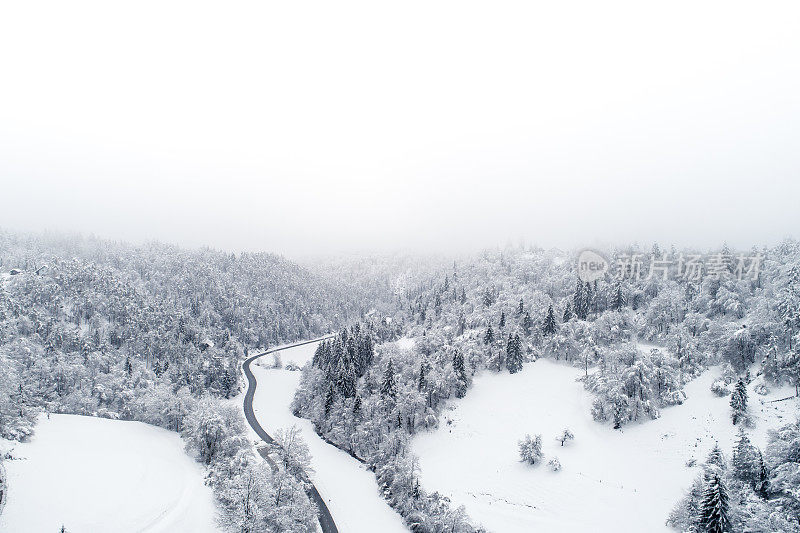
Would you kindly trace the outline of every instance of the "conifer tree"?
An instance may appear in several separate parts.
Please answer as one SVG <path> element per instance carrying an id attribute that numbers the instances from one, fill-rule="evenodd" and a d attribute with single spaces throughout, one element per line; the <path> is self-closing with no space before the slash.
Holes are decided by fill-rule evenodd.
<path id="1" fill-rule="evenodd" d="M 757 450 L 757 474 L 755 488 L 756 492 L 762 497 L 766 497 L 769 491 L 769 472 L 764 461 L 763 456 L 760 450 Z"/>
<path id="2" fill-rule="evenodd" d="M 420 363 L 420 368 L 418 376 L 418 391 L 422 391 L 426 387 L 427 383 L 427 375 L 430 369 L 430 364 L 427 360 L 423 360 L 421 364 Z"/>
<path id="3" fill-rule="evenodd" d="M 584 284 L 578 279 L 573 299 L 574 306 L 573 304 L 575 315 L 580 319 L 585 319 L 587 316 L 587 305 Z"/>
<path id="4" fill-rule="evenodd" d="M 567 302 L 563 315 L 563 322 L 567 322 L 572 319 L 573 315 L 571 304 L 570 302 Z"/>
<path id="5" fill-rule="evenodd" d="M 509 334 L 506 351 L 507 355 L 506 360 L 506 365 L 510 373 L 516 373 L 522 369 L 522 363 L 521 342 L 518 335 L 514 336 Z"/>
<path id="6" fill-rule="evenodd" d="M 325 397 L 324 410 L 326 418 L 330 413 L 330 411 L 335 401 L 336 397 L 335 391 L 333 383 L 329 383 L 329 387 Z"/>
<path id="7" fill-rule="evenodd" d="M 387 366 L 384 372 L 381 387 L 381 394 L 386 398 L 395 399 L 397 393 L 396 386 L 395 373 L 392 359 L 390 358 L 387 364 Z"/>
<path id="8" fill-rule="evenodd" d="M 596 299 L 595 291 L 590 283 L 588 281 L 585 283 L 584 294 L 584 307 L 583 311 L 584 315 L 584 319 L 588 317 L 588 313 L 594 308 Z"/>
<path id="9" fill-rule="evenodd" d="M 526 335 L 529 335 L 533 326 L 533 322 L 528 311 L 526 311 L 522 322 L 523 331 L 524 331 Z"/>
<path id="10" fill-rule="evenodd" d="M 621 310 L 625 305 L 625 301 L 624 297 L 620 283 L 617 283 L 615 290 L 611 299 L 611 308 L 616 311 Z"/>
<path id="11" fill-rule="evenodd" d="M 491 324 L 488 327 L 486 332 L 484 336 L 484 344 L 490 344 L 494 342 L 494 333 Z"/>
<path id="12" fill-rule="evenodd" d="M 715 444 L 706 460 L 706 464 L 715 466 L 723 470 L 725 466 L 725 459 L 723 454 L 717 442 Z"/>
<path id="13" fill-rule="evenodd" d="M 746 417 L 747 401 L 748 400 L 747 395 L 746 386 L 743 379 L 741 377 L 737 382 L 736 387 L 731 396 L 730 403 L 732 410 L 732 421 L 734 425 Z"/>
<path id="14" fill-rule="evenodd" d="M 466 373 L 463 355 L 460 350 L 455 350 L 452 363 L 454 372 L 455 372 L 457 379 L 456 397 L 461 398 L 466 394 L 468 380 Z"/>
<path id="15" fill-rule="evenodd" d="M 758 480 L 759 473 L 759 466 L 758 461 L 759 453 L 751 443 L 745 431 L 744 427 L 740 427 L 738 436 L 738 440 L 733 451 L 732 463 L 734 474 L 737 478 L 755 487 Z"/>
<path id="16" fill-rule="evenodd" d="M 553 307 L 554 306 L 550 305 L 547 312 L 542 329 L 545 336 L 551 335 L 555 333 L 557 326 Z"/>
<path id="17" fill-rule="evenodd" d="M 708 533 L 729 533 L 730 527 L 727 490 L 720 476 L 717 472 L 713 472 L 707 477 L 706 486 L 700 506 L 700 510 L 699 523 L 701 531 Z"/>
<path id="18" fill-rule="evenodd" d="M 524 310 L 524 303 L 522 298 L 520 298 L 520 299 L 517 310 L 517 315 L 519 316 L 523 314 Z"/>
<path id="19" fill-rule="evenodd" d="M 502 329 L 505 327 L 506 320 L 505 313 L 501 311 L 501 315 L 499 324 L 499 328 Z"/>

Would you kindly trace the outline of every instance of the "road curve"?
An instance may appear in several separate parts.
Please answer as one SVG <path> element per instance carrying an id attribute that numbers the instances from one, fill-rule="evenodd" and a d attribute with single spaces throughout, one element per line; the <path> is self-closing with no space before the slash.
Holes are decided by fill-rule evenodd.
<path id="1" fill-rule="evenodd" d="M 329 338 L 334 335 L 330 335 L 319 338 L 274 348 L 248 358 L 243 362 L 243 370 L 249 383 L 244 399 L 244 412 L 248 423 L 263 441 L 269 444 L 274 444 L 275 440 L 268 434 L 256 419 L 253 408 L 253 403 L 257 382 L 250 366 L 252 362 L 261 357 L 275 352 L 315 342 Z M 318 519 L 323 533 L 338 533 L 337 527 L 327 506 L 315 486 L 308 479 L 308 495 L 316 503 L 319 513 Z M 270 465 L 273 469 L 277 467 L 265 448 L 259 448 L 258 452 Z"/>

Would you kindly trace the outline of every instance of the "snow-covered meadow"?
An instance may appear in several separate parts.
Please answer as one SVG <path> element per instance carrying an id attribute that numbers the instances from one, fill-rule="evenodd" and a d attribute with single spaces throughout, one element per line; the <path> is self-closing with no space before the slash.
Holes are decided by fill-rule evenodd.
<path id="1" fill-rule="evenodd" d="M 55 533 L 63 526 L 71 533 L 181 532 L 216 533 L 216 509 L 211 489 L 204 484 L 204 468 L 185 453 L 183 442 L 178 434 L 148 424 L 71 415 L 40 416 L 34 437 L 27 443 L 0 441 L 1 451 L 12 450 L 13 459 L 5 462 L 9 480 L 8 504 L 0 518 L 0 532 Z"/>
<path id="2" fill-rule="evenodd" d="M 469 394 L 445 410 L 439 429 L 414 437 L 412 450 L 419 456 L 422 485 L 428 489 L 441 491 L 458 504 L 464 504 L 471 517 L 489 530 L 506 533 L 539 531 L 608 531 L 619 532 L 668 531 L 664 520 L 699 472 L 699 466 L 687 467 L 689 460 L 703 461 L 717 438 L 723 451 L 729 455 L 737 428 L 731 424 L 729 398 L 714 396 L 709 387 L 720 371 L 714 366 L 685 387 L 688 398 L 683 405 L 663 409 L 661 418 L 627 425 L 620 431 L 594 421 L 589 411 L 593 397 L 578 380 L 585 371 L 546 359 L 527 364 L 519 374 L 483 372 L 476 376 Z M 793 394 L 793 388 L 775 389 L 765 397 L 751 392 L 750 412 L 756 422 L 751 435 L 754 444 L 764 447 L 767 429 L 793 420 L 798 400 L 767 403 Z M 526 434 L 542 434 L 544 463 L 532 467 L 519 460 L 518 440 Z M 576 437 L 563 445 L 555 438 L 567 427 Z M 557 455 L 563 470 L 554 473 L 547 465 L 548 459 Z"/>
<path id="3" fill-rule="evenodd" d="M 251 367 L 258 383 L 253 403 L 255 414 L 262 426 L 273 436 L 276 429 L 297 426 L 301 431 L 311 453 L 313 471 L 310 476 L 327 505 L 340 533 L 387 533 L 407 531 L 402 521 L 381 496 L 373 474 L 357 461 L 346 453 L 325 442 L 314 432 L 311 422 L 296 417 L 291 413 L 290 405 L 300 380 L 300 372 L 273 368 L 274 356 L 270 354 L 260 359 L 258 364 Z M 311 343 L 278 352 L 283 366 L 291 363 L 300 366 L 311 360 L 318 343 Z M 259 438 L 251 431 L 254 440 Z"/>

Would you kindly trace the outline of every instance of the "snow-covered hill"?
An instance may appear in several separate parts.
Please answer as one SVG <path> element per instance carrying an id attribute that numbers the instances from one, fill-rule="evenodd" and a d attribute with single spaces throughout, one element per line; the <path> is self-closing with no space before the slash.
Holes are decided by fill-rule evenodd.
<path id="1" fill-rule="evenodd" d="M 215 505 L 211 489 L 204 485 L 204 468 L 185 453 L 183 443 L 178 434 L 146 424 L 70 415 L 41 415 L 34 438 L 28 443 L 0 442 L 0 450 L 13 449 L 14 460 L 5 461 L 9 482 L 8 502 L 0 520 L 0 532 L 54 533 L 64 525 L 70 533 L 182 532 L 217 533 Z"/>
<path id="2" fill-rule="evenodd" d="M 714 367 L 686 386 L 688 400 L 682 405 L 664 409 L 659 419 L 628 425 L 618 432 L 591 419 L 590 411 L 592 397 L 577 380 L 584 371 L 544 359 L 526 365 L 518 375 L 484 372 L 475 377 L 473 390 L 444 412 L 440 429 L 415 437 L 412 450 L 420 457 L 421 480 L 424 487 L 449 495 L 456 504 L 464 504 L 472 517 L 491 531 L 507 533 L 534 531 L 595 531 L 632 532 L 668 530 L 664 523 L 668 514 L 700 470 L 685 465 L 692 458 L 702 463 L 716 438 L 724 451 L 729 454 L 737 429 L 731 424 L 728 398 L 714 396 L 709 387 L 720 371 Z M 766 397 L 751 392 L 750 412 L 757 423 L 751 432 L 754 444 L 764 447 L 767 429 L 792 420 L 798 408 L 797 399 L 773 403 L 765 402 L 793 394 L 792 388 L 774 390 Z M 542 435 L 545 463 L 534 467 L 520 462 L 517 443 L 526 433 Z M 568 426 L 576 438 L 562 447 L 555 437 Z M 560 472 L 552 472 L 545 462 L 556 455 L 564 467 Z"/>
<path id="3" fill-rule="evenodd" d="M 269 355 L 261 359 L 262 366 L 254 365 L 252 369 L 258 383 L 253 403 L 254 411 L 260 423 L 268 432 L 295 425 L 299 427 L 311 453 L 313 472 L 311 476 L 315 485 L 326 503 L 341 533 L 408 532 L 401 519 L 381 496 L 373 474 L 348 454 L 323 441 L 314 431 L 310 421 L 296 417 L 291 413 L 290 405 L 300 380 L 300 372 L 264 367 L 273 364 L 274 358 Z M 311 360 L 318 343 L 312 343 L 279 352 L 283 364 L 293 363 L 300 366 Z M 253 431 L 253 438 L 258 439 Z"/>

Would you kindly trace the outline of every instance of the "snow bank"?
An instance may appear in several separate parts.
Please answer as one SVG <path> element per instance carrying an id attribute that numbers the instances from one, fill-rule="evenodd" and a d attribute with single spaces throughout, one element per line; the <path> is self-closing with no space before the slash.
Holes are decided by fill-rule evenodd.
<path id="1" fill-rule="evenodd" d="M 289 427 L 295 425 L 300 428 L 311 452 L 313 472 L 311 478 L 327 505 L 338 528 L 341 533 L 408 532 L 402 521 L 381 496 L 374 475 L 348 454 L 324 442 L 314 431 L 310 421 L 292 416 L 290 405 L 300 380 L 300 373 L 290 371 L 252 366 L 252 370 L 258 383 L 253 403 L 254 413 L 267 432 L 274 436 L 276 429 Z M 316 348 L 317 342 L 281 351 L 281 357 L 284 363 L 294 361 L 301 365 L 310 360 Z M 266 364 L 271 363 L 271 354 L 263 358 Z M 251 429 L 252 438 L 258 438 Z"/>
<path id="2" fill-rule="evenodd" d="M 662 409 L 662 417 L 639 424 L 632 423 L 617 431 L 593 421 L 590 414 L 591 396 L 577 380 L 584 371 L 544 359 L 528 365 L 517 375 L 486 373 L 478 374 L 468 395 L 444 412 L 439 430 L 414 437 L 411 449 L 420 456 L 421 482 L 426 489 L 440 491 L 465 507 L 472 518 L 492 531 L 506 533 L 539 531 L 607 531 L 620 532 L 669 531 L 664 523 L 669 512 L 697 474 L 699 467 L 686 467 L 688 459 L 704 460 L 716 437 L 724 451 L 729 455 L 737 428 L 731 424 L 728 397 L 719 398 L 710 391 L 710 383 L 720 374 L 713 368 L 686 386 L 688 398 L 683 405 Z M 763 448 L 767 429 L 793 420 L 798 401 L 764 403 L 793 393 L 786 388 L 772 391 L 767 397 L 750 394 L 750 413 L 757 421 L 750 440 Z M 563 470 L 553 473 L 545 464 L 530 466 L 519 461 L 517 442 L 526 434 L 542 434 L 545 462 L 557 455 Z M 567 426 L 576 437 L 562 447 L 555 437 Z"/>
<path id="3" fill-rule="evenodd" d="M 204 469 L 185 453 L 183 443 L 177 433 L 140 423 L 67 415 L 51 415 L 51 419 L 41 416 L 31 443 L 14 443 L 14 456 L 19 459 L 5 461 L 9 482 L 8 503 L 0 519 L 0 531 L 34 533 L 54 533 L 63 525 L 72 533 L 180 532 L 205 533 L 217 532 L 214 500 L 210 488 L 204 486 Z"/>

